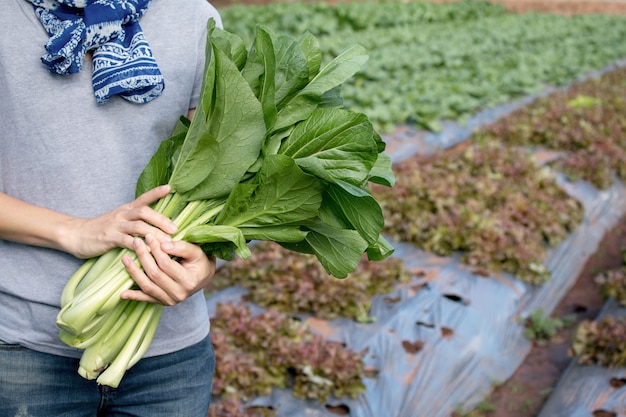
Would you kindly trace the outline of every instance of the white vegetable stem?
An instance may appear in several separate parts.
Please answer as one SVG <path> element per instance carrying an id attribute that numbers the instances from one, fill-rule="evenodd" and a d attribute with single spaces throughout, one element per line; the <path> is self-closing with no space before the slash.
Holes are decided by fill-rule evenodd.
<path id="1" fill-rule="evenodd" d="M 122 292 L 136 285 L 126 269 L 120 261 L 123 255 L 128 255 L 139 265 L 138 257 L 133 251 L 125 249 L 113 249 L 99 257 L 88 260 L 73 274 L 63 291 L 61 302 L 62 308 L 57 318 L 61 340 L 70 346 L 85 349 L 82 355 L 78 373 L 86 379 L 97 379 L 98 384 L 117 387 L 126 371 L 144 355 L 151 343 L 159 322 L 163 306 L 149 303 L 121 299 Z M 190 228 L 210 223 L 220 212 L 224 206 L 223 200 L 187 202 L 175 192 L 157 202 L 155 209 L 173 219 L 179 230 L 174 239 L 182 240 Z"/>

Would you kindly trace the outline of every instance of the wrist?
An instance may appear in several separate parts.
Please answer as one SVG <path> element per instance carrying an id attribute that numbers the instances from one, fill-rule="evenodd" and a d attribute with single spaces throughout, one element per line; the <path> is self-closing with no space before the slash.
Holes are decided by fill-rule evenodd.
<path id="1" fill-rule="evenodd" d="M 67 217 L 58 220 L 51 229 L 50 234 L 50 241 L 53 248 L 66 252 L 80 258 L 86 258 L 87 256 L 82 255 L 79 249 L 78 238 L 77 239 L 78 233 L 77 232 L 78 228 L 77 223 L 81 220 L 79 219 L 67 216 Z"/>

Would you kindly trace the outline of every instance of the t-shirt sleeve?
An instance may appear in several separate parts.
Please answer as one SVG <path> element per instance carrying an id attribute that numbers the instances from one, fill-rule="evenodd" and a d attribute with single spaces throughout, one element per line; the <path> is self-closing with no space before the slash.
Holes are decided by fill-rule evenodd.
<path id="1" fill-rule="evenodd" d="M 206 54 L 207 36 L 207 24 L 210 18 L 214 19 L 217 27 L 222 28 L 223 25 L 220 14 L 216 8 L 205 0 L 201 0 L 201 4 L 199 8 L 197 23 L 197 53 L 196 68 L 194 84 L 191 99 L 190 97 L 189 109 L 194 109 L 197 107 L 199 100 L 204 72 Z"/>

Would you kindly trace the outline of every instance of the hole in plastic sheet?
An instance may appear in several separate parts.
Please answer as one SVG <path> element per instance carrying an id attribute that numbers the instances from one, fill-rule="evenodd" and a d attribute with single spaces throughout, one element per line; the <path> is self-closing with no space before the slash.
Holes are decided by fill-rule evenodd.
<path id="1" fill-rule="evenodd" d="M 422 322 L 423 321 L 418 321 L 417 320 L 416 325 L 422 327 L 433 328 L 435 327 L 434 324 L 430 323 Z"/>
<path id="2" fill-rule="evenodd" d="M 326 405 L 325 407 L 330 413 L 338 415 L 349 415 L 350 411 L 349 407 L 343 404 L 339 404 L 341 405 L 334 406 Z"/>
<path id="3" fill-rule="evenodd" d="M 422 341 L 418 340 L 411 342 L 407 340 L 403 340 L 402 345 L 406 352 L 410 354 L 415 354 L 422 350 L 424 344 Z"/>
<path id="4" fill-rule="evenodd" d="M 366 367 L 364 370 L 364 376 L 367 378 L 375 378 L 379 375 L 380 371 L 381 370 L 371 367 Z"/>
<path id="5" fill-rule="evenodd" d="M 453 336 L 454 332 L 454 330 L 453 329 L 448 327 L 442 326 L 441 329 L 441 333 L 443 338 L 450 338 Z"/>
<path id="6" fill-rule="evenodd" d="M 265 415 L 264 410 L 270 411 L 274 410 L 274 407 L 270 406 L 249 406 L 245 408 L 246 412 L 246 415 L 257 415 L 257 410 L 261 413 L 258 415 Z"/>
<path id="7" fill-rule="evenodd" d="M 581 313 L 586 313 L 588 309 L 586 306 L 582 305 L 575 305 L 574 308 L 574 313 L 580 314 Z"/>
<path id="8" fill-rule="evenodd" d="M 596 410 L 592 412 L 593 417 L 617 417 L 617 413 L 611 411 L 601 410 Z"/>
<path id="9" fill-rule="evenodd" d="M 415 277 L 421 278 L 419 277 L 424 277 L 427 275 L 426 271 L 425 271 L 421 269 L 413 268 L 415 269 L 411 269 L 411 271 Z"/>
<path id="10" fill-rule="evenodd" d="M 462 297 L 455 294 L 444 294 L 443 296 L 448 299 L 454 302 L 457 302 L 465 305 L 469 305 L 470 304 L 469 300 L 467 300 Z"/>
<path id="11" fill-rule="evenodd" d="M 463 298 L 459 296 L 454 294 L 444 294 L 443 296 L 452 301 L 457 302 L 462 302 Z"/>
<path id="12" fill-rule="evenodd" d="M 400 296 L 392 297 L 388 296 L 383 298 L 386 303 L 392 304 L 393 303 L 397 303 L 402 300 Z"/>
<path id="13" fill-rule="evenodd" d="M 420 291 L 424 288 L 428 286 L 429 285 L 425 282 L 423 282 L 411 286 L 409 289 L 410 289 L 410 296 L 412 297 L 414 296 Z"/>
<path id="14" fill-rule="evenodd" d="M 611 378 L 609 382 L 610 386 L 617 389 L 617 388 L 621 388 L 626 385 L 626 378 L 619 378 L 613 377 L 615 378 Z"/>
<path id="15" fill-rule="evenodd" d="M 472 273 L 478 276 L 487 278 L 490 277 L 490 274 L 488 270 L 480 268 L 475 268 L 477 269 L 472 270 Z"/>

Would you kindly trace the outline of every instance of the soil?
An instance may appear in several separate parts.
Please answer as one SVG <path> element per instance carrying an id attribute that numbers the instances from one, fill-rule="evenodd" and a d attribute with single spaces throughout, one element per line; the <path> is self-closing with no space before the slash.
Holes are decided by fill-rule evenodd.
<path id="1" fill-rule="evenodd" d="M 615 14 L 626 14 L 626 2 L 618 0 L 579 1 L 573 0 L 547 0 L 543 1 L 527 0 L 494 0 L 504 5 L 510 11 L 523 12 L 532 11 L 557 13 L 566 15 L 570 15 L 588 13 Z"/>
<path id="2" fill-rule="evenodd" d="M 568 354 L 573 329 L 584 319 L 596 319 L 604 303 L 594 279 L 599 272 L 619 267 L 622 263 L 621 249 L 626 248 L 626 217 L 606 235 L 597 251 L 587 262 L 576 283 L 554 311 L 551 317 L 558 318 L 573 314 L 577 317 L 575 323 L 559 331 L 557 335 L 549 341 L 541 344 L 536 343 L 523 363 L 509 379 L 495 388 L 491 396 L 464 417 L 536 417 L 561 375 L 572 359 Z M 495 0 L 512 11 L 519 12 L 539 11 L 571 15 L 585 13 L 626 14 L 626 0 L 592 0 L 588 1 L 572 0 Z M 274 0 L 210 0 L 218 9 L 239 3 L 246 4 L 264 4 Z M 454 415 L 450 417 L 461 417 Z"/>

